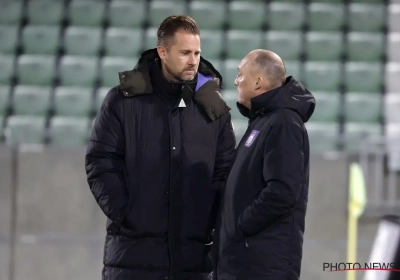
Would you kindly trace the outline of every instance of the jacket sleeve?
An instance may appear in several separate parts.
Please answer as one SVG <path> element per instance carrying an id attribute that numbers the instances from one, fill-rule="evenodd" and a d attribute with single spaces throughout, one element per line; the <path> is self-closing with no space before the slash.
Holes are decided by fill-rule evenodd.
<path id="1" fill-rule="evenodd" d="M 238 224 L 244 235 L 248 237 L 255 235 L 265 229 L 275 221 L 281 217 L 287 216 L 293 211 L 301 191 L 304 175 L 304 160 L 303 137 L 303 130 L 296 121 L 283 118 L 283 120 L 277 121 L 266 135 L 263 157 L 263 179 L 265 186 L 257 198 L 245 210 L 239 218 Z"/>
<path id="2" fill-rule="evenodd" d="M 96 118 L 87 149 L 85 160 L 85 164 L 88 184 L 93 195 L 101 209 L 109 219 L 117 224 L 121 224 L 128 201 L 128 194 L 125 185 L 123 175 L 124 143 L 124 138 L 120 116 L 117 112 L 122 112 L 121 100 L 118 94 L 118 89 L 114 88 L 109 91 Z"/>

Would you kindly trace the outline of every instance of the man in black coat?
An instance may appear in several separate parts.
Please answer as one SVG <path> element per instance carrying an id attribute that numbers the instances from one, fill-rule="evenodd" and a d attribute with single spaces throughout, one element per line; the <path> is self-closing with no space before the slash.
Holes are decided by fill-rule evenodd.
<path id="1" fill-rule="evenodd" d="M 238 108 L 242 115 L 249 119 L 249 126 L 238 146 L 234 162 L 226 184 L 221 216 L 215 235 L 215 260 L 214 279 L 224 280 L 298 280 L 300 276 L 304 227 L 308 195 L 309 169 L 309 141 L 304 123 L 308 121 L 315 109 L 315 99 L 306 88 L 292 77 L 286 78 L 285 68 L 282 60 L 274 53 L 264 50 L 255 50 L 244 58 L 238 68 L 239 72 L 235 82 L 238 89 Z"/>
<path id="2" fill-rule="evenodd" d="M 206 279 L 213 267 L 209 256 L 219 203 L 219 193 L 224 186 L 234 156 L 235 140 L 229 109 L 220 94 L 221 76 L 208 61 L 200 57 L 200 47 L 199 30 L 194 20 L 186 16 L 171 16 L 164 20 L 158 31 L 158 47 L 144 52 L 133 70 L 119 73 L 120 84 L 109 91 L 96 118 L 86 155 L 86 171 L 90 189 L 103 212 L 108 218 L 104 255 L 103 280 L 195 280 Z"/>

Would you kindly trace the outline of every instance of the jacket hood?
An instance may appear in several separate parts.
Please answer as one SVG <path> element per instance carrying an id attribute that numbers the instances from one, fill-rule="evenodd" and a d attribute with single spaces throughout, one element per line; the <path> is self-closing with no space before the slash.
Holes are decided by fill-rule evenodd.
<path id="1" fill-rule="evenodd" d="M 262 94 L 251 99 L 251 110 L 238 103 L 237 104 L 239 110 L 242 115 L 250 119 L 254 119 L 260 114 L 264 114 L 279 109 L 289 109 L 297 112 L 302 119 L 304 123 L 308 121 L 312 115 L 316 105 L 316 101 L 313 95 L 305 87 L 305 86 L 291 76 L 289 76 L 285 81 L 284 85 Z"/>

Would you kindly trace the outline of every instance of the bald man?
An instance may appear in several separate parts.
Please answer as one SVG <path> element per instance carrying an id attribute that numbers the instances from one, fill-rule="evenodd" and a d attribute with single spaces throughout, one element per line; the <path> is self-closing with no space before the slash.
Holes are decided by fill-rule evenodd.
<path id="1" fill-rule="evenodd" d="M 284 63 L 278 55 L 266 50 L 255 50 L 248 54 L 238 66 L 238 74 L 234 83 L 238 91 L 238 108 L 242 115 L 249 119 L 249 127 L 238 145 L 235 159 L 226 186 L 221 214 L 215 234 L 213 280 L 298 280 L 300 276 L 304 227 L 308 195 L 309 169 L 309 141 L 304 123 L 308 121 L 315 109 L 315 99 L 305 87 L 291 76 L 286 78 Z"/>

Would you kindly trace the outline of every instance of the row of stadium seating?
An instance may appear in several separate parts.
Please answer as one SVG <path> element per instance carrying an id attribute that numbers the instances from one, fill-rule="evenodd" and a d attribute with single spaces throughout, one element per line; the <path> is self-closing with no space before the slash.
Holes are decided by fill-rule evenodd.
<path id="1" fill-rule="evenodd" d="M 24 14 L 23 1 L 15 0 L 10 2 L 0 3 L 0 23 L 14 24 L 20 22 L 25 15 L 30 24 L 61 24 L 64 19 L 68 20 L 70 25 L 87 26 L 99 26 L 107 22 L 112 26 L 123 27 L 141 27 L 146 24 L 152 27 L 157 27 L 165 17 L 174 14 L 187 14 L 195 18 L 202 29 L 220 29 L 227 26 L 234 29 L 256 30 L 266 28 L 274 30 L 297 30 L 307 26 L 310 30 L 339 30 L 345 26 L 352 31 L 381 31 L 385 28 L 386 9 L 382 1 L 354 1 L 349 5 L 336 1 L 315 1 L 306 6 L 303 0 L 293 1 L 272 1 L 267 5 L 259 1 L 232 1 L 228 3 L 221 1 L 190 1 L 187 5 L 186 1 L 126 1 L 114 0 L 108 5 L 106 1 L 92 1 L 72 0 L 69 5 L 61 1 L 30 1 Z M 41 15 L 45 11 L 46 16 Z"/>
<path id="2" fill-rule="evenodd" d="M 348 61 L 380 61 L 385 55 L 385 37 L 383 33 L 352 32 L 345 34 L 341 32 L 284 32 L 280 31 L 258 32 L 251 32 L 235 30 L 219 31 L 203 30 L 201 35 L 203 55 L 209 59 L 217 59 L 223 56 L 233 59 L 240 59 L 247 54 L 249 49 L 255 49 L 265 47 L 271 50 L 279 51 L 280 56 L 285 60 L 300 60 L 304 55 L 306 60 L 323 61 L 339 61 L 345 54 Z M 157 29 L 151 28 L 146 30 L 123 28 L 109 28 L 105 30 L 101 28 L 76 27 L 70 26 L 63 32 L 60 26 L 28 25 L 24 27 L 20 39 L 18 26 L 0 25 L 0 53 L 13 54 L 19 51 L 26 54 L 42 54 L 53 55 L 62 50 L 65 54 L 76 55 L 96 56 L 102 53 L 109 56 L 119 56 L 134 57 L 138 55 L 145 49 L 153 48 L 156 44 Z"/>
<path id="3" fill-rule="evenodd" d="M 0 56 L 0 84 L 10 84 L 15 75 L 18 80 L 18 84 L 25 85 L 52 85 L 55 78 L 59 78 L 61 86 L 95 86 L 99 77 L 102 86 L 115 86 L 118 82 L 117 72 L 132 69 L 137 60 L 133 58 L 113 57 L 105 57 L 101 59 L 96 57 L 68 56 L 62 56 L 58 64 L 56 56 L 30 55 L 22 55 L 17 58 L 13 56 Z M 367 92 L 380 92 L 383 82 L 384 66 L 380 63 L 372 63 L 350 62 L 343 64 L 336 62 L 317 62 L 309 61 L 303 64 L 299 62 L 289 62 L 285 63 L 288 75 L 292 75 L 298 79 L 303 80 L 310 90 L 319 91 L 338 91 L 343 83 L 348 91 Z M 211 61 L 223 76 L 225 89 L 234 89 L 233 82 L 237 73 L 237 66 L 241 60 L 228 60 L 224 61 Z"/>

